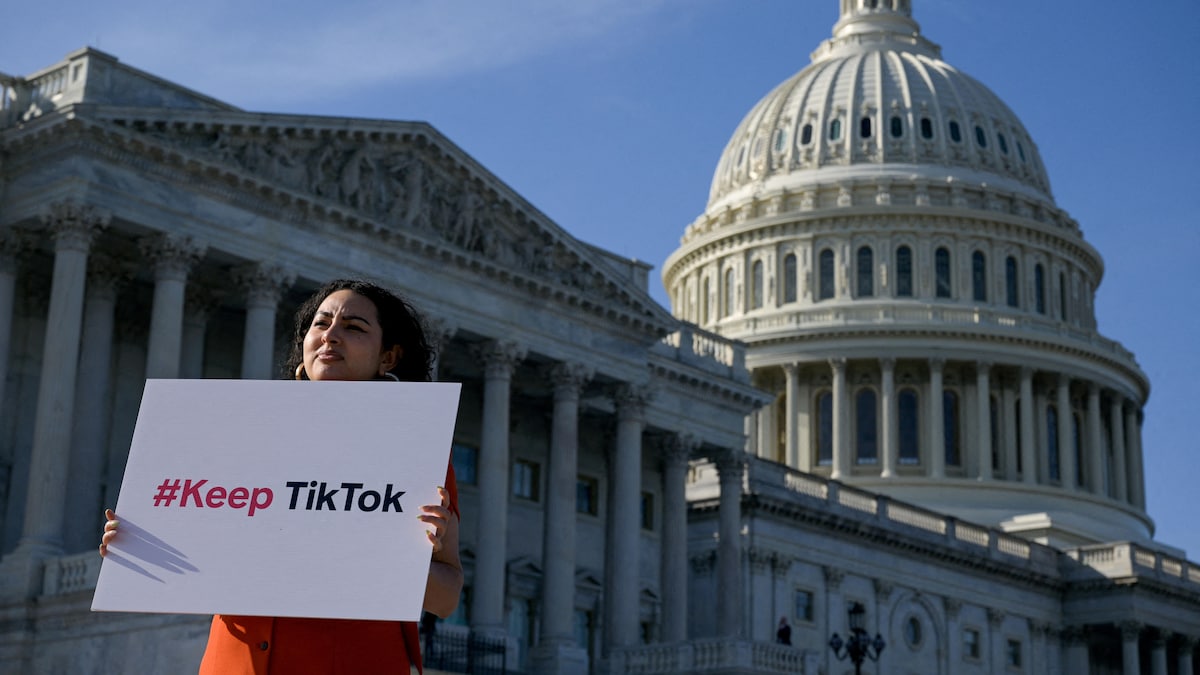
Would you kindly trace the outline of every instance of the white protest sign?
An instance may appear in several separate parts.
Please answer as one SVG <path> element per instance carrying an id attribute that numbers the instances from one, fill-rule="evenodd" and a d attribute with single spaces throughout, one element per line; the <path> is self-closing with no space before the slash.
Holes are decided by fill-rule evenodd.
<path id="1" fill-rule="evenodd" d="M 454 383 L 332 382 L 206 380 L 149 380 L 146 384 L 116 511 L 121 526 L 103 563 L 92 604 L 92 610 L 400 620 L 417 620 L 421 613 L 432 547 L 425 534 L 429 526 L 416 519 L 421 505 L 440 503 L 436 488 L 445 482 L 461 385 Z"/>

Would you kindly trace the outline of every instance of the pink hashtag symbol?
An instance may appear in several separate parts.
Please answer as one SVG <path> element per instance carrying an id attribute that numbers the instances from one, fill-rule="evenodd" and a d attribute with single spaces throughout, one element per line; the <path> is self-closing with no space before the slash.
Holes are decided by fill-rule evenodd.
<path id="1" fill-rule="evenodd" d="M 156 507 L 165 505 L 169 507 L 175 500 L 180 487 L 180 481 L 177 477 L 172 483 L 172 479 L 166 479 L 158 486 L 156 495 L 154 498 L 154 506 Z"/>

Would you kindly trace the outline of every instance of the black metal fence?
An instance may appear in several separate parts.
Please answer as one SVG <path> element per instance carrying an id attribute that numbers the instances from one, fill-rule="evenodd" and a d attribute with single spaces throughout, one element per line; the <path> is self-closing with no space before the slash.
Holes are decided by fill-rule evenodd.
<path id="1" fill-rule="evenodd" d="M 487 638 L 470 633 L 466 634 L 448 631 L 429 630 L 421 634 L 424 668 L 473 675 L 503 675 L 510 672 L 507 668 L 507 645 L 503 639 Z"/>

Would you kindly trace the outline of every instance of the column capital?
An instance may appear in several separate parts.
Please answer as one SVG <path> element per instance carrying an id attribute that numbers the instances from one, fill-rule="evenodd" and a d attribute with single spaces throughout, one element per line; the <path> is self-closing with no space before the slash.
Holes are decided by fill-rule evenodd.
<path id="1" fill-rule="evenodd" d="M 1122 621 L 1118 626 L 1123 640 L 1130 641 L 1138 639 L 1145 626 L 1143 623 L 1132 620 Z"/>
<path id="2" fill-rule="evenodd" d="M 878 359 L 882 370 L 890 371 L 894 370 L 897 360 L 896 358 L 889 356 Z"/>
<path id="3" fill-rule="evenodd" d="M 577 400 L 583 387 L 592 377 L 594 373 L 592 368 L 584 364 L 572 362 L 560 362 L 551 366 L 546 374 L 553 386 L 555 400 L 562 400 L 566 399 Z"/>
<path id="4" fill-rule="evenodd" d="M 444 348 L 458 331 L 458 326 L 442 316 L 423 316 L 423 326 L 426 337 L 431 346 L 434 351 L 440 354 Z"/>
<path id="5" fill-rule="evenodd" d="M 984 360 L 978 360 L 975 365 L 978 373 L 981 374 L 987 374 L 990 370 L 994 364 L 990 361 Z"/>
<path id="6" fill-rule="evenodd" d="M 128 264 L 103 252 L 96 252 L 89 256 L 88 269 L 87 294 L 113 301 L 119 291 L 134 275 L 134 269 Z"/>
<path id="7" fill-rule="evenodd" d="M 518 363 L 525 358 L 526 352 L 525 348 L 514 342 L 493 340 L 472 347 L 472 352 L 478 361 L 484 366 L 486 379 L 510 379 Z"/>
<path id="8" fill-rule="evenodd" d="M 989 625 L 992 629 L 999 629 L 1007 616 L 1005 612 L 992 608 L 988 608 L 986 612 Z"/>
<path id="9" fill-rule="evenodd" d="M 659 446 L 659 453 L 664 466 L 671 467 L 671 466 L 680 467 L 686 466 L 693 453 L 700 447 L 700 440 L 692 434 L 684 433 L 675 433 L 660 437 Z"/>
<path id="10" fill-rule="evenodd" d="M 111 219 L 111 213 L 94 206 L 69 199 L 48 205 L 41 214 L 42 221 L 47 227 L 55 240 L 55 250 L 72 250 L 87 252 L 96 236 L 107 227 Z"/>
<path id="11" fill-rule="evenodd" d="M 635 384 L 627 383 L 617 387 L 612 393 L 612 397 L 616 406 L 618 419 L 624 420 L 629 419 L 643 420 L 646 407 L 655 395 L 654 389 L 649 384 Z"/>
<path id="12" fill-rule="evenodd" d="M 20 262 L 27 257 L 33 248 L 32 234 L 26 230 L 10 227 L 0 229 L 0 273 L 15 274 Z"/>
<path id="13" fill-rule="evenodd" d="M 1200 643 L 1200 637 L 1181 633 L 1177 633 L 1176 638 L 1179 649 L 1189 653 L 1195 650 L 1196 646 Z"/>
<path id="14" fill-rule="evenodd" d="M 844 371 L 847 364 L 847 359 L 844 357 L 834 357 L 827 360 L 835 374 L 840 371 Z"/>
<path id="15" fill-rule="evenodd" d="M 214 284 L 202 282 L 200 283 L 189 283 L 185 291 L 185 304 L 186 316 L 191 319 L 205 321 L 220 304 L 224 297 L 224 293 Z"/>
<path id="16" fill-rule="evenodd" d="M 785 363 L 781 367 L 788 379 L 791 379 L 796 377 L 799 371 L 799 363 Z"/>
<path id="17" fill-rule="evenodd" d="M 946 361 L 945 357 L 937 356 L 928 358 L 928 362 L 931 372 L 936 372 L 940 373 L 944 368 Z"/>
<path id="18" fill-rule="evenodd" d="M 877 600 L 882 603 L 888 600 L 894 589 L 894 584 L 880 579 L 874 579 L 873 584 Z"/>
<path id="19" fill-rule="evenodd" d="M 1019 370 L 1021 380 L 1031 380 L 1035 372 L 1034 368 L 1030 366 L 1022 366 Z"/>
<path id="20" fill-rule="evenodd" d="M 232 273 L 235 284 L 246 294 L 246 308 L 259 308 L 276 309 L 283 293 L 295 282 L 295 275 L 280 265 L 270 262 L 258 262 L 235 268 Z"/>
<path id="21" fill-rule="evenodd" d="M 138 243 L 143 255 L 154 261 L 155 280 L 166 280 L 185 281 L 192 267 L 206 252 L 207 246 L 189 236 L 172 233 L 160 233 L 143 237 Z"/>
<path id="22" fill-rule="evenodd" d="M 1062 639 L 1068 646 L 1072 646 L 1085 644 L 1087 636 L 1087 631 L 1086 626 L 1070 625 L 1063 627 L 1060 634 Z"/>
<path id="23" fill-rule="evenodd" d="M 708 458 L 716 465 L 720 481 L 740 479 L 745 472 L 747 453 L 740 449 L 726 448 L 721 448 L 708 453 Z"/>
<path id="24" fill-rule="evenodd" d="M 831 566 L 826 565 L 821 568 L 826 585 L 830 590 L 835 591 L 839 590 L 841 584 L 845 576 L 844 570 Z"/>

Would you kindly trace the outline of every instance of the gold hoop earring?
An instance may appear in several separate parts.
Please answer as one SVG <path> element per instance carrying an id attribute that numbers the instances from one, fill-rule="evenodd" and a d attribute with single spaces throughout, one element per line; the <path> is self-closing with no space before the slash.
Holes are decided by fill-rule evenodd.
<path id="1" fill-rule="evenodd" d="M 300 381 L 306 379 L 305 374 L 304 364 L 302 363 L 296 367 L 294 375 L 295 376 L 295 380 Z"/>

